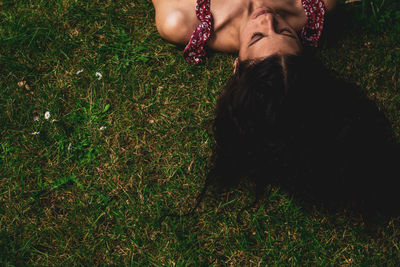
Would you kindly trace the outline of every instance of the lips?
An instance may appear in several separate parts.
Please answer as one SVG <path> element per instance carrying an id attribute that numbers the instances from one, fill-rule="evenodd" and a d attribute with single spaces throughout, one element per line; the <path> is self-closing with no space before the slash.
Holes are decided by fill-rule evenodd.
<path id="1" fill-rule="evenodd" d="M 257 17 L 267 13 L 272 13 L 271 10 L 267 9 L 263 9 L 259 11 L 254 15 L 254 19 L 257 18 Z"/>

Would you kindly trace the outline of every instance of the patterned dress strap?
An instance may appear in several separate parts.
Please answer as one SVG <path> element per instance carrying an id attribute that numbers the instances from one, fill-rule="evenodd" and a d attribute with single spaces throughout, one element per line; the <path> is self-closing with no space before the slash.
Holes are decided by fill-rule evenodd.
<path id="1" fill-rule="evenodd" d="M 196 7 L 195 9 L 197 18 L 202 22 L 197 26 L 183 52 L 183 56 L 185 60 L 189 63 L 193 64 L 197 64 L 201 62 L 206 53 L 204 47 L 206 42 L 209 38 L 211 34 L 212 27 L 213 21 L 212 15 L 210 9 L 210 0 L 197 0 Z"/>
<path id="2" fill-rule="evenodd" d="M 326 9 L 323 0 L 302 0 L 302 4 L 307 18 L 307 21 L 301 32 L 301 38 L 304 45 L 316 47 L 318 46 L 319 39 L 322 33 L 323 28 L 324 24 Z"/>

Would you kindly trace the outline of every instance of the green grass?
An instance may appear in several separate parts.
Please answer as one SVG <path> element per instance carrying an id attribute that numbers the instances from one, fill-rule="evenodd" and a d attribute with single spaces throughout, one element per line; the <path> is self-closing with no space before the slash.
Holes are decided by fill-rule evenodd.
<path id="1" fill-rule="evenodd" d="M 213 141 L 211 130 L 214 108 L 220 90 L 232 71 L 234 55 L 215 53 L 202 66 L 190 66 L 181 58 L 181 49 L 162 41 L 154 27 L 154 12 L 151 1 L 88 1 L 66 0 L 42 1 L 3 1 L 0 6 L 0 266 L 45 265 L 231 265 L 377 265 L 396 265 L 400 264 L 399 241 L 399 217 L 380 223 L 372 234 L 363 222 L 343 213 L 332 214 L 316 209 L 305 209 L 275 187 L 257 207 L 240 212 L 242 208 L 252 202 L 254 197 L 249 190 L 236 188 L 223 195 L 208 193 L 197 214 L 188 217 L 159 219 L 164 211 L 187 213 L 201 189 L 207 172 Z M 359 84 L 386 114 L 392 123 L 395 137 L 399 140 L 400 105 L 399 82 L 400 42 L 399 6 L 395 0 L 385 0 L 350 5 L 346 8 L 355 14 L 352 23 L 340 40 L 317 53 L 327 66 L 343 78 Z M 48 121 L 43 117 L 46 111 L 52 114 Z M 102 79 L 96 78 L 96 72 L 102 73 Z"/>

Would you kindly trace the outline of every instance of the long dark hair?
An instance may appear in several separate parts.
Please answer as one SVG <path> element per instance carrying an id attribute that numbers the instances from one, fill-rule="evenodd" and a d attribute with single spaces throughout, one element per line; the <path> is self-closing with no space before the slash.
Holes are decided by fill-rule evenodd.
<path id="1" fill-rule="evenodd" d="M 233 185 L 243 178 L 247 177 L 259 183 L 272 183 L 282 172 L 282 168 L 289 162 L 288 143 L 292 134 L 285 131 L 288 117 L 288 106 L 292 95 L 300 93 L 304 86 L 304 80 L 308 77 L 304 77 L 303 69 L 307 67 L 305 59 L 301 56 L 289 55 L 274 55 L 262 60 L 256 61 L 245 61 L 240 63 L 235 73 L 224 88 L 218 100 L 214 125 L 213 129 L 216 142 L 214 154 L 214 165 L 210 173 L 220 185 L 225 186 Z M 269 174 L 268 179 L 258 177 L 267 169 Z"/>
<path id="2" fill-rule="evenodd" d="M 397 163 L 400 158 L 400 149 L 392 144 L 390 123 L 371 100 L 357 86 L 337 78 L 335 74 L 328 70 L 318 61 L 310 57 L 290 55 L 274 55 L 264 59 L 240 62 L 236 71 L 223 89 L 217 103 L 213 132 L 215 139 L 211 166 L 204 186 L 191 213 L 198 207 L 210 185 L 226 189 L 246 179 L 255 184 L 256 198 L 265 191 L 265 186 L 271 184 L 303 196 L 312 202 L 336 203 L 356 200 L 368 207 L 389 207 L 388 203 L 394 203 L 398 200 L 397 193 L 393 191 L 397 180 L 394 175 L 398 175 Z"/>
<path id="3" fill-rule="evenodd" d="M 387 208 L 399 199 L 393 190 L 398 184 L 396 176 L 399 172 L 396 164 L 400 159 L 400 149 L 393 141 L 390 123 L 385 116 L 358 86 L 338 78 L 335 73 L 326 69 L 319 61 L 312 57 L 289 55 L 275 55 L 258 61 L 246 61 L 240 63 L 236 72 L 224 88 L 217 103 L 216 114 L 213 130 L 216 142 L 213 157 L 213 163 L 205 185 L 215 183 L 222 188 L 226 188 L 246 179 L 254 183 L 257 195 L 264 193 L 266 185 L 273 184 L 312 203 L 324 203 L 328 206 L 352 203 L 363 208 Z M 389 207 L 390 213 L 395 209 Z"/>

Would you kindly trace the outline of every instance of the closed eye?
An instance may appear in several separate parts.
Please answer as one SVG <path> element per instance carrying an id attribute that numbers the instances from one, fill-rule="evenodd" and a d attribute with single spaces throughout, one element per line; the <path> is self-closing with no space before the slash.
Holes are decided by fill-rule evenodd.
<path id="1" fill-rule="evenodd" d="M 248 47 L 252 46 L 253 45 L 263 38 L 269 36 L 259 32 L 254 32 L 250 40 L 251 42 Z M 285 36 L 289 37 L 293 39 L 297 39 L 289 29 L 286 28 L 281 30 L 278 33 Z"/>
<path id="2" fill-rule="evenodd" d="M 255 32 L 252 36 L 250 40 L 251 40 L 251 44 L 250 42 L 249 47 L 256 43 L 257 42 L 264 37 L 266 36 L 260 32 Z"/>
<path id="3" fill-rule="evenodd" d="M 279 35 L 280 34 L 290 37 L 294 39 L 297 39 L 292 33 L 289 29 L 283 29 L 279 31 Z"/>

